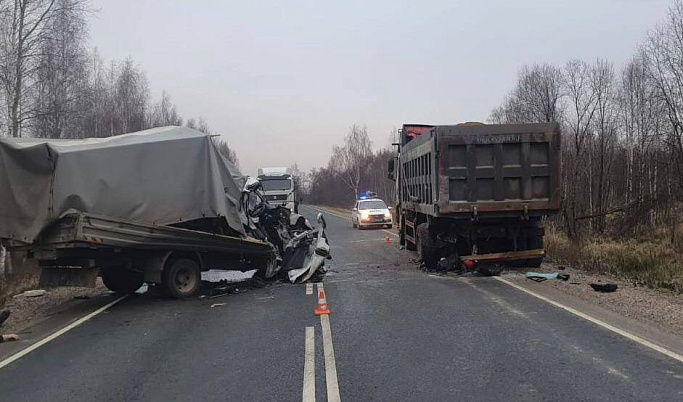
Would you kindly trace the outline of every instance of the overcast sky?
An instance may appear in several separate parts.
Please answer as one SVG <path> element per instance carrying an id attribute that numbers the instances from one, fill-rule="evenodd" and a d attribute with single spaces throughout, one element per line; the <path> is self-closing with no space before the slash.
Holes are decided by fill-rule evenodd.
<path id="1" fill-rule="evenodd" d="M 670 0 L 581 0 L 377 1 L 311 1 L 143 0 L 93 0 L 97 12 L 91 20 L 92 43 L 107 60 L 131 57 L 145 69 L 154 99 L 167 89 L 183 118 L 203 116 L 214 130 L 220 133 L 237 152 L 243 172 L 254 175 L 258 166 L 287 166 L 296 162 L 305 170 L 326 164 L 333 144 L 339 143 L 352 123 L 367 124 L 375 149 L 389 144 L 389 131 L 405 122 L 437 124 L 452 124 L 464 121 L 484 121 L 512 87 L 521 65 L 546 61 L 561 64 L 574 57 L 591 61 L 600 57 L 620 64 L 629 59 L 649 29 L 664 18 Z"/>

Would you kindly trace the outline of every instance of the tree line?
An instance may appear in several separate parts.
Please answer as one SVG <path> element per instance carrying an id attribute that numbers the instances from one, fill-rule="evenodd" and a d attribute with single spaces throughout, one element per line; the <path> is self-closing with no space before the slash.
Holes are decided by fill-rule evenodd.
<path id="1" fill-rule="evenodd" d="M 683 185 L 683 1 L 676 0 L 668 11 L 666 19 L 646 36 L 631 59 L 621 68 L 606 60 L 599 59 L 592 62 L 573 59 L 561 67 L 547 63 L 522 67 L 518 75 L 516 85 L 500 106 L 492 111 L 489 121 L 498 123 L 558 122 L 563 136 L 561 174 L 563 181 L 563 200 L 560 221 L 571 238 L 577 239 L 584 235 L 608 233 L 619 236 L 629 236 L 639 229 L 664 225 L 670 227 L 670 235 L 675 238 Z"/>
<path id="2" fill-rule="evenodd" d="M 0 0 L 0 136 L 60 139 L 71 138 L 105 137 L 167 125 L 183 125 L 207 133 L 212 133 L 205 119 L 191 118 L 184 122 L 165 90 L 157 102 L 151 99 L 148 81 L 142 68 L 130 58 L 120 61 L 106 61 L 88 43 L 88 18 L 94 13 L 87 0 Z M 221 151 L 237 164 L 235 152 L 225 142 L 217 140 Z"/>
<path id="3" fill-rule="evenodd" d="M 343 139 L 343 144 L 333 146 L 332 153 L 326 167 L 312 169 L 309 173 L 303 173 L 297 170 L 293 172 L 302 184 L 304 202 L 308 203 L 350 208 L 360 194 L 369 191 L 375 192 L 391 206 L 394 202 L 395 183 L 388 179 L 387 167 L 389 160 L 395 156 L 395 152 L 390 148 L 382 148 L 374 152 L 366 125 L 353 124 Z"/>

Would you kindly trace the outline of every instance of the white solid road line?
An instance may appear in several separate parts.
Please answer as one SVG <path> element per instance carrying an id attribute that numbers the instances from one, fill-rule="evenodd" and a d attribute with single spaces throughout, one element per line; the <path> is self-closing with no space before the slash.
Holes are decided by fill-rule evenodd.
<path id="1" fill-rule="evenodd" d="M 307 283 L 306 286 L 306 295 L 312 295 L 313 293 L 313 284 L 311 283 Z"/>
<path id="2" fill-rule="evenodd" d="M 495 277 L 498 281 L 502 282 L 519 290 L 571 313 L 604 328 L 620 335 L 637 343 L 667 356 L 680 362 L 683 362 L 683 356 L 677 353 L 655 344 L 647 340 L 616 327 L 591 316 L 575 309 L 554 301 L 521 286 L 499 277 Z"/>
<path id="3" fill-rule="evenodd" d="M 57 331 L 35 343 L 11 356 L 0 362 L 0 368 L 4 367 L 33 351 L 53 340 L 72 329 L 80 325 L 108 309 L 109 308 L 128 297 L 128 295 L 124 295 L 111 302 Z"/>
<path id="4" fill-rule="evenodd" d="M 303 385 L 302 402 L 315 402 L 315 344 L 314 327 L 305 327 L 305 359 L 304 372 Z"/>
<path id="5" fill-rule="evenodd" d="M 330 326 L 329 315 L 324 314 L 320 316 L 322 329 L 326 379 L 327 393 L 327 400 L 330 402 L 339 402 L 341 401 L 340 397 L 334 352 L 332 341 L 331 330 Z"/>

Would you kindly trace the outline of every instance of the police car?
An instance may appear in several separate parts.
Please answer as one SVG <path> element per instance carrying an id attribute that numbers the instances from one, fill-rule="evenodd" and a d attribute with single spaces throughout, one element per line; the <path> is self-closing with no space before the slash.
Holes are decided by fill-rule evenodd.
<path id="1" fill-rule="evenodd" d="M 380 199 L 373 196 L 367 195 L 361 195 L 356 202 L 352 211 L 352 218 L 351 218 L 353 227 L 360 229 L 371 227 L 383 227 L 392 228 L 392 216 L 390 208 Z"/>

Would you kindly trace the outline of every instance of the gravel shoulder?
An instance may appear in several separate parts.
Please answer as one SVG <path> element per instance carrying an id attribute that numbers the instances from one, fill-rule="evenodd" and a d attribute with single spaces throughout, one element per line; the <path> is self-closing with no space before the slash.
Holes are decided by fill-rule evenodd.
<path id="1" fill-rule="evenodd" d="M 636 285 L 628 281 L 613 277 L 591 273 L 581 270 L 557 264 L 546 263 L 540 268 L 528 271 L 551 273 L 556 272 L 570 275 L 570 279 L 566 281 L 558 280 L 548 280 L 541 283 L 546 286 L 602 307 L 619 314 L 653 326 L 664 332 L 676 335 L 683 336 L 683 299 L 681 295 Z M 618 289 L 612 293 L 602 293 L 594 291 L 590 286 L 591 283 L 605 284 L 610 283 L 618 285 Z M 521 275 L 527 271 L 520 271 Z"/>
<path id="2" fill-rule="evenodd" d="M 44 320 L 50 316 L 58 313 L 70 308 L 78 298 L 93 298 L 100 295 L 107 290 L 99 278 L 95 288 L 73 287 L 68 287 L 46 288 L 46 292 L 43 296 L 33 297 L 25 297 L 21 296 L 11 298 L 2 309 L 9 309 L 11 314 L 7 321 L 0 327 L 0 333 L 17 333 L 21 335 L 21 331 L 34 325 Z"/>

